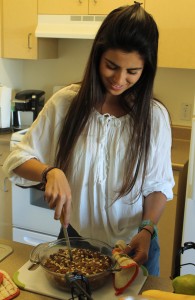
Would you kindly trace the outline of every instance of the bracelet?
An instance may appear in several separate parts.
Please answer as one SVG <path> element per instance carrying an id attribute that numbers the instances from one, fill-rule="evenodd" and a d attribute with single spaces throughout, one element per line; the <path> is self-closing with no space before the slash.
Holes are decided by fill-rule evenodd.
<path id="1" fill-rule="evenodd" d="M 51 167 L 49 166 L 45 168 L 42 173 L 41 178 L 42 178 L 41 182 L 44 184 L 46 184 L 47 180 L 47 178 L 46 178 L 49 171 L 50 171 L 55 168 L 57 167 Z"/>
<path id="2" fill-rule="evenodd" d="M 143 227 L 147 225 L 152 227 L 152 229 L 155 225 L 156 226 L 150 219 L 146 220 L 142 220 L 141 225 L 139 226 Z"/>
<path id="3" fill-rule="evenodd" d="M 150 233 L 152 239 L 153 236 L 153 233 L 148 229 L 144 227 L 142 227 L 139 231 L 139 232 L 143 230 L 145 230 Z"/>
<path id="4" fill-rule="evenodd" d="M 140 223 L 139 230 L 138 229 L 139 233 L 142 229 L 143 228 L 147 229 L 144 227 L 146 226 L 151 226 L 153 229 L 154 230 L 152 235 L 152 239 L 156 237 L 158 234 L 158 230 L 156 225 L 150 220 L 142 220 L 141 225 Z"/>

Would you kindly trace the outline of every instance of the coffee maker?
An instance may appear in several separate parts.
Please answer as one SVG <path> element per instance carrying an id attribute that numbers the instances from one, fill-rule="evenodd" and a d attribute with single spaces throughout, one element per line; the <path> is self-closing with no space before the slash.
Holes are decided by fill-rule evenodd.
<path id="1" fill-rule="evenodd" d="M 25 90 L 17 93 L 16 92 L 15 98 L 16 99 L 12 100 L 13 108 L 12 126 L 14 131 L 17 131 L 25 129 L 29 127 L 37 117 L 42 108 L 43 108 L 45 99 L 45 92 L 41 90 Z"/>

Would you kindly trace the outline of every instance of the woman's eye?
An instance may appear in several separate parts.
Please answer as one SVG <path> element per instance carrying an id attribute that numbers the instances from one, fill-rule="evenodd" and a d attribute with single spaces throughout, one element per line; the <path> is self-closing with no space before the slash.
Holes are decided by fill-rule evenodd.
<path id="1" fill-rule="evenodd" d="M 108 66 L 106 67 L 112 70 L 115 70 L 116 68 L 116 66 L 109 64 L 105 65 Z"/>
<path id="2" fill-rule="evenodd" d="M 128 74 L 132 75 L 136 75 L 138 73 L 136 71 L 128 70 L 128 72 L 127 70 Z"/>

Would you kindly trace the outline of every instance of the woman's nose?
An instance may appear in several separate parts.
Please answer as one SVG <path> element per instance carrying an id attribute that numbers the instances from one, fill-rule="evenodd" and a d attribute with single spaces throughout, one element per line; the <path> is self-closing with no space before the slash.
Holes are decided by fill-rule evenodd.
<path id="1" fill-rule="evenodd" d="M 126 73 L 123 71 L 117 71 L 116 73 L 115 71 L 114 79 L 114 83 L 119 85 L 123 84 L 126 80 Z"/>

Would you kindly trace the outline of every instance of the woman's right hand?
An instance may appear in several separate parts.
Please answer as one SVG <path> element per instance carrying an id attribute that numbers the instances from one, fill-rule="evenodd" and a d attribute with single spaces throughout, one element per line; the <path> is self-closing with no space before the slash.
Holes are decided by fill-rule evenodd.
<path id="1" fill-rule="evenodd" d="M 131 241 L 128 245 L 124 251 L 126 253 L 130 255 L 134 261 L 141 265 L 147 262 L 148 259 L 148 255 L 151 241 L 151 234 L 147 231 L 146 230 L 142 230 L 134 236 Z M 133 255 L 131 254 L 132 252 L 133 254 Z"/>
<path id="2" fill-rule="evenodd" d="M 67 227 L 69 223 L 70 219 L 71 211 L 71 190 L 67 179 L 63 171 L 57 168 L 54 168 L 47 173 L 47 181 L 45 187 L 45 191 L 44 196 L 46 201 L 47 201 L 50 208 L 55 209 L 54 219 L 59 220 L 62 214 L 63 218 L 63 219 L 60 220 L 62 221 L 64 226 Z"/>

